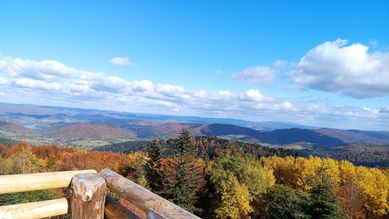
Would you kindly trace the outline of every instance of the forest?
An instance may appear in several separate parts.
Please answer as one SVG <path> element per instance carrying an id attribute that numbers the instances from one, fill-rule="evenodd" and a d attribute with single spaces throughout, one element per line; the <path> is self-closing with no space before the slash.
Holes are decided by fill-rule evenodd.
<path id="1" fill-rule="evenodd" d="M 119 153 L 104 151 L 95 151 L 72 147 L 46 146 L 33 146 L 24 142 L 0 145 L 0 174 L 14 174 L 83 169 L 94 169 L 98 171 L 104 168 L 109 168 L 145 187 L 157 194 L 204 218 L 368 218 L 387 218 L 389 214 L 389 170 L 357 166 L 347 161 L 311 156 L 303 157 L 293 151 L 225 140 L 214 137 L 192 137 L 188 130 L 184 129 L 177 138 L 168 140 L 154 139 L 147 144 L 142 144 L 138 150 L 129 150 L 124 153 Z M 0 195 L 0 205 L 49 199 L 62 195 L 62 191 L 49 190 L 33 192 Z M 116 147 L 122 149 L 120 145 Z"/>

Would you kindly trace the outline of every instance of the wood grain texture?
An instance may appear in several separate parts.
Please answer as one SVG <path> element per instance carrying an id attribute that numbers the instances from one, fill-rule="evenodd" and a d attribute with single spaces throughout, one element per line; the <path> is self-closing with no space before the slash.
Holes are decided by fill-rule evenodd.
<path id="1" fill-rule="evenodd" d="M 62 199 L 57 199 L 30 203 L 5 206 L 0 206 L 0 219 L 31 219 L 51 217 L 66 214 L 68 210 L 68 201 L 64 198 L 60 198 Z"/>
<path id="2" fill-rule="evenodd" d="M 106 216 L 110 219 L 140 219 L 138 216 L 133 213 L 123 206 L 118 202 L 116 200 L 109 196 L 106 196 L 105 208 L 104 211 Z"/>
<path id="3" fill-rule="evenodd" d="M 77 171 L 68 171 L 54 172 L 40 173 L 26 174 L 8 175 L 4 175 L 0 176 L 0 194 L 23 192 L 38 190 L 43 190 L 47 189 L 60 188 L 68 187 L 70 183 L 73 176 L 80 173 L 96 173 L 96 170 L 81 170 Z"/>
<path id="4" fill-rule="evenodd" d="M 186 218 L 191 219 L 200 218 L 196 216 L 178 206 L 159 196 L 139 185 L 120 175 L 109 169 L 104 169 L 99 173 L 106 181 L 107 185 L 109 189 L 118 194 L 125 199 L 129 201 L 142 210 L 146 212 L 151 208 L 163 216 L 170 219 L 182 219 Z"/>
<path id="5" fill-rule="evenodd" d="M 74 176 L 71 182 L 72 193 L 71 202 L 71 212 L 72 218 L 93 219 L 104 219 L 104 213 L 105 197 L 107 192 L 107 188 L 105 180 L 102 177 L 95 173 L 84 173 L 82 174 L 78 174 Z"/>
<path id="6" fill-rule="evenodd" d="M 149 209 L 147 217 L 147 219 L 167 219 L 167 218 L 163 216 L 159 213 L 152 209 Z"/>

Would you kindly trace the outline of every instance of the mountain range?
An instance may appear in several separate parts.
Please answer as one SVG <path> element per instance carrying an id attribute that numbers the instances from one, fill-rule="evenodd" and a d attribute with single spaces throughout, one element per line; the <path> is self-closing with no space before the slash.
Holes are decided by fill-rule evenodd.
<path id="1" fill-rule="evenodd" d="M 148 140 L 154 137 L 167 138 L 176 137 L 182 128 L 188 128 L 194 136 L 217 136 L 228 139 L 260 143 L 264 145 L 302 149 L 327 149 L 355 144 L 373 146 L 389 146 L 389 132 L 381 131 L 346 130 L 312 127 L 289 123 L 279 122 L 254 122 L 225 118 L 210 118 L 133 113 L 86 109 L 31 105 L 27 104 L 18 104 L 0 103 L 0 138 L 27 141 L 38 144 L 47 144 L 72 145 L 86 147 L 93 147 L 126 141 L 141 140 Z"/>

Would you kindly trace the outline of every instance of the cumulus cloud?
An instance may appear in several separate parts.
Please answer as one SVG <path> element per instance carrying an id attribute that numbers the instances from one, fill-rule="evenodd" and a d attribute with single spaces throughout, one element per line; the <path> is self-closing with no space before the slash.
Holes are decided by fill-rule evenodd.
<path id="1" fill-rule="evenodd" d="M 243 82 L 251 83 L 256 84 L 269 84 L 273 83 L 276 77 L 276 70 L 270 67 L 266 66 L 259 66 L 255 67 L 251 67 L 244 69 L 242 73 L 236 74 L 233 78 L 236 80 Z"/>
<path id="2" fill-rule="evenodd" d="M 369 47 L 360 43 L 350 44 L 345 40 L 340 39 L 330 42 L 326 42 L 317 46 L 311 50 L 297 63 L 293 65 L 291 70 L 287 73 L 287 77 L 296 85 L 331 92 L 337 92 L 357 98 L 369 98 L 385 96 L 389 95 L 389 52 L 369 51 Z"/>
<path id="3" fill-rule="evenodd" d="M 259 102 L 265 99 L 265 96 L 257 90 L 255 89 L 251 89 L 241 94 L 240 98 L 243 100 L 257 102 Z"/>
<path id="4" fill-rule="evenodd" d="M 109 60 L 109 63 L 115 65 L 128 66 L 130 67 L 135 66 L 135 63 L 129 60 L 128 58 L 124 57 L 114 57 Z"/>
<path id="5" fill-rule="evenodd" d="M 228 99 L 232 97 L 233 96 L 231 92 L 227 90 L 220 90 L 218 93 L 218 97 L 222 98 L 223 99 Z"/>

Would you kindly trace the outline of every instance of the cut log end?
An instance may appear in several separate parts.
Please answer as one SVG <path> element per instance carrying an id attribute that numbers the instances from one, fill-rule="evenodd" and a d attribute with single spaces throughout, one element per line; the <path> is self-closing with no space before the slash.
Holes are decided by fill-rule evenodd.
<path id="1" fill-rule="evenodd" d="M 87 173 L 85 174 L 78 174 L 73 177 L 71 185 L 72 192 L 71 203 L 71 210 L 72 218 L 98 219 L 104 219 L 104 208 L 106 192 L 106 182 L 102 177 L 97 174 L 93 173 Z"/>

